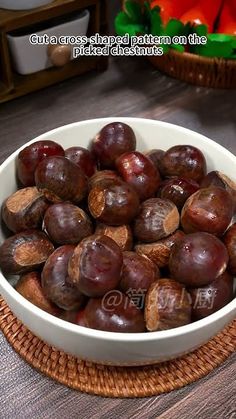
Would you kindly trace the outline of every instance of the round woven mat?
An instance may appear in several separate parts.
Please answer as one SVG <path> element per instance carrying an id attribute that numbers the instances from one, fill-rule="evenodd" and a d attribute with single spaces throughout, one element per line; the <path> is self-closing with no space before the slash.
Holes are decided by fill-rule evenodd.
<path id="1" fill-rule="evenodd" d="M 35 336 L 14 316 L 4 300 L 0 298 L 0 327 L 9 342 L 18 354 L 32 366 L 44 374 L 65 385 L 74 389 L 96 395 L 111 397 L 144 397 L 156 395 L 180 388 L 205 376 L 230 356 L 236 350 L 236 320 L 228 326 L 214 338 L 206 344 L 192 353 L 175 360 L 150 366 L 138 367 L 117 367 L 105 366 L 83 361 L 52 348 Z"/>

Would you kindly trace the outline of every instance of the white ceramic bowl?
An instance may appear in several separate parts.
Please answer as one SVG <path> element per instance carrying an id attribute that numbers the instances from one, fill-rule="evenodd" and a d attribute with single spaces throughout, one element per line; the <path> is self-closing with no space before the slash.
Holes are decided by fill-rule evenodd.
<path id="1" fill-rule="evenodd" d="M 105 332 L 84 328 L 59 319 L 43 311 L 35 306 L 18 294 L 9 282 L 0 273 L 0 291 L 14 313 L 32 332 L 49 344 L 77 357 L 107 364 L 132 365 L 137 365 L 153 363 L 177 357 L 193 350 L 206 342 L 221 330 L 228 323 L 236 317 L 236 298 L 220 310 L 206 318 L 191 324 L 167 331 L 148 333 L 128 334 Z M 201 135 L 181 127 L 157 121 L 132 118 L 107 118 L 80 122 L 61 127 L 40 136 L 30 142 L 41 139 L 48 139 L 57 141 L 66 148 L 76 145 L 87 146 L 96 133 L 106 124 L 115 120 L 120 120 L 129 124 L 135 131 L 137 138 L 137 147 L 139 151 L 155 148 L 167 149 L 171 146 L 179 144 L 191 144 L 200 148 L 205 154 L 209 170 L 217 169 L 232 177 L 236 171 L 236 158 L 228 151 L 221 146 Z M 0 204 L 8 196 L 16 190 L 15 171 L 15 158 L 20 150 L 16 150 L 0 167 Z M 4 233 L 0 231 L 0 241 L 4 240 Z"/>

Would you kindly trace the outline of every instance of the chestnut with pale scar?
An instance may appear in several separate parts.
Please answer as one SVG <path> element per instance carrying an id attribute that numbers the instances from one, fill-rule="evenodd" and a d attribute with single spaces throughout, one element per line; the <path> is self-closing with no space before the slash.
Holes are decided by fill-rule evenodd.
<path id="1" fill-rule="evenodd" d="M 27 187 L 17 191 L 6 199 L 2 206 L 2 218 L 6 225 L 11 231 L 15 233 L 23 231 L 29 229 L 41 229 L 44 215 L 49 205 L 49 203 L 45 198 L 43 194 L 35 187 Z"/>
<path id="2" fill-rule="evenodd" d="M 85 175 L 78 166 L 65 157 L 60 157 L 57 156 L 53 157 L 48 157 L 41 161 L 38 165 L 35 172 L 35 182 L 37 187 L 45 196 L 50 202 L 57 203 L 63 201 L 69 201 L 77 204 L 86 196 L 88 187 L 87 180 Z"/>
<path id="3" fill-rule="evenodd" d="M 54 251 L 54 247 L 48 238 L 47 235 L 42 232 L 35 230 L 29 230 L 17 234 L 6 239 L 0 247 L 0 265 L 2 270 L 8 274 L 12 274 L 14 275 L 28 272 L 30 271 L 39 269 L 46 261 L 50 255 Z"/>
<path id="4" fill-rule="evenodd" d="M 133 245 L 133 236 L 131 227 L 129 225 L 113 226 L 109 226 L 101 223 L 96 226 L 95 234 L 99 234 L 101 235 L 103 234 L 111 238 L 118 244 L 122 251 L 128 251 L 132 249 Z"/>
<path id="5" fill-rule="evenodd" d="M 98 297 L 102 296 L 109 291 L 116 288 L 119 284 L 123 260 L 123 258 L 121 250 L 117 243 L 109 237 L 104 235 L 94 235 L 82 240 L 79 245 L 75 249 L 69 261 L 68 271 L 71 282 L 74 285 L 84 294 L 89 297 Z"/>
<path id="6" fill-rule="evenodd" d="M 151 285 L 146 296 L 145 307 L 145 314 L 146 326 L 149 331 L 165 330 L 185 325 L 191 322 L 191 297 L 182 285 L 178 282 L 172 279 L 162 278 Z"/>
<path id="7" fill-rule="evenodd" d="M 171 251 L 172 246 L 179 241 L 185 236 L 184 232 L 180 230 L 176 230 L 173 234 L 167 237 L 152 243 L 140 243 L 135 246 L 135 250 L 137 254 L 146 256 L 156 264 L 159 268 L 163 268 L 168 266 L 169 259 Z"/>
<path id="8" fill-rule="evenodd" d="M 148 243 L 153 242 L 166 237 L 173 233 L 177 229 L 179 225 L 179 213 L 176 206 L 170 201 L 165 199 L 157 198 L 152 198 L 143 202 L 141 206 L 139 215 L 136 218 L 134 222 L 134 235 L 139 241 Z"/>
<path id="9" fill-rule="evenodd" d="M 129 185 L 123 182 L 122 184 L 118 185 L 111 185 L 106 187 L 98 186 L 94 187 L 90 192 L 88 198 L 88 204 L 90 212 L 95 219 L 106 224 L 111 225 L 118 225 L 127 224 L 131 222 L 138 213 L 139 209 L 139 198 L 137 194 L 133 188 Z"/>

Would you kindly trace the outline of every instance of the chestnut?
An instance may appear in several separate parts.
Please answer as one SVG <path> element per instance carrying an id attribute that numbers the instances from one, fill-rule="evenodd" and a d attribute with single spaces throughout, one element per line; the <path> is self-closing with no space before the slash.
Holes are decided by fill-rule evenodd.
<path id="1" fill-rule="evenodd" d="M 77 310 L 65 310 L 61 311 L 60 315 L 58 317 L 63 320 L 67 321 L 74 324 L 80 324 L 78 323 L 79 317 L 79 313 L 84 311 L 82 310 L 84 309 L 79 309 L 79 311 Z"/>
<path id="2" fill-rule="evenodd" d="M 183 285 L 172 279 L 162 278 L 151 285 L 146 295 L 145 308 L 145 317 L 146 327 L 148 331 L 166 330 L 182 326 L 191 323 L 191 297 L 183 286 Z"/>
<path id="3" fill-rule="evenodd" d="M 116 242 L 109 237 L 104 235 L 93 235 L 81 241 L 79 245 L 75 249 L 70 259 L 68 267 L 68 271 L 71 283 L 77 287 L 79 291 L 89 297 L 98 297 L 102 296 L 107 292 L 117 287 L 120 280 L 120 278 L 123 260 L 122 253 Z"/>
<path id="4" fill-rule="evenodd" d="M 119 289 L 128 295 L 139 308 L 142 309 L 144 308 L 144 299 L 147 292 L 151 284 L 159 278 L 160 278 L 160 272 L 158 268 L 151 260 L 144 256 L 139 255 L 134 252 L 129 252 L 127 251 L 123 253 L 123 264 L 120 284 L 119 285 Z"/>
<path id="5" fill-rule="evenodd" d="M 77 146 L 75 147 L 71 147 L 65 150 L 65 157 L 77 165 L 78 165 L 82 172 L 88 177 L 90 177 L 96 172 L 97 168 L 95 159 L 93 155 L 90 151 L 85 148 Z"/>
<path id="6" fill-rule="evenodd" d="M 36 270 L 43 265 L 54 250 L 54 247 L 46 235 L 42 232 L 35 230 L 28 230 L 12 236 L 5 240 L 0 247 L 0 267 L 5 274 L 11 274 L 13 275 L 20 274 Z"/>
<path id="7" fill-rule="evenodd" d="M 236 211 L 236 183 L 226 175 L 219 171 L 211 171 L 204 177 L 201 183 L 201 188 L 206 188 L 212 186 L 214 186 L 221 187 L 229 192 L 232 198 L 234 207 L 234 211 Z"/>
<path id="8" fill-rule="evenodd" d="M 191 287 L 200 287 L 209 284 L 221 275 L 226 269 L 229 258 L 225 245 L 214 235 L 204 232 L 197 232 L 199 233 L 188 234 L 179 241 L 172 247 L 169 262 L 169 268 L 172 277 L 178 281 Z"/>
<path id="9" fill-rule="evenodd" d="M 28 187 L 19 190 L 7 198 L 3 204 L 2 209 L 2 218 L 6 225 L 11 231 L 15 233 L 23 231 L 29 229 L 41 229 L 43 217 L 45 212 L 49 205 L 45 198 L 43 194 L 38 191 L 36 187 Z"/>
<path id="10" fill-rule="evenodd" d="M 225 232 L 231 221 L 233 214 L 233 203 L 230 194 L 222 188 L 211 186 L 212 187 L 201 189 L 188 198 L 181 212 L 181 224 L 185 233 L 191 233 L 199 231 L 203 231 L 220 236 Z"/>
<path id="11" fill-rule="evenodd" d="M 72 285 L 68 280 L 68 262 L 74 251 L 75 246 L 71 245 L 65 245 L 56 249 L 50 256 L 46 262 L 43 269 L 41 278 L 42 284 L 42 288 L 45 295 L 55 304 L 59 307 L 65 310 L 74 310 L 80 308 L 84 301 L 84 297 L 78 289 Z"/>
<path id="12" fill-rule="evenodd" d="M 171 200 L 177 207 L 180 211 L 188 197 L 197 191 L 199 187 L 198 183 L 190 179 L 178 178 L 172 178 L 166 180 L 162 182 L 158 191 L 158 197 Z"/>
<path id="13" fill-rule="evenodd" d="M 109 225 L 113 225 L 117 226 L 130 223 L 133 219 L 138 213 L 139 209 L 139 198 L 137 194 L 133 188 L 129 185 L 124 182 L 119 185 L 113 185 L 105 187 L 101 186 L 94 187 L 90 192 L 88 198 L 88 202 L 89 210 L 92 216 L 98 221 Z"/>
<path id="14" fill-rule="evenodd" d="M 16 290 L 25 298 L 33 304 L 45 311 L 53 315 L 59 315 L 59 310 L 57 306 L 56 306 L 44 295 L 41 284 L 41 276 L 39 272 L 30 272 L 21 276 L 16 285 Z"/>
<path id="15" fill-rule="evenodd" d="M 84 238 L 92 234 L 93 232 L 93 226 L 91 221 L 88 215 L 80 208 L 74 205 L 69 202 L 61 202 L 63 203 L 54 204 L 49 207 L 46 212 L 44 218 L 43 226 L 44 230 L 49 236 L 52 241 L 57 244 L 77 244 Z"/>
<path id="16" fill-rule="evenodd" d="M 35 172 L 35 180 L 37 188 L 41 191 L 50 202 L 57 203 L 66 200 L 70 201 L 76 204 L 80 202 L 86 195 L 87 191 L 87 178 L 77 165 L 73 163 L 65 157 L 48 157 L 40 162 Z"/>
<path id="17" fill-rule="evenodd" d="M 177 208 L 174 203 L 168 200 L 159 198 L 151 198 L 141 203 L 139 214 L 134 221 L 134 234 L 136 238 L 140 241 L 147 243 L 154 242 L 167 236 L 171 234 L 178 228 L 179 224 L 179 214 Z"/>
<path id="18" fill-rule="evenodd" d="M 107 187 L 115 184 L 119 184 L 123 183 L 123 181 L 116 171 L 108 170 L 101 170 L 103 171 L 98 171 L 88 180 L 89 190 L 90 190 L 97 186 Z"/>
<path id="19" fill-rule="evenodd" d="M 158 170 L 160 172 L 161 165 L 161 161 L 165 153 L 166 152 L 160 149 L 152 149 L 145 152 L 145 155 L 153 162 L 155 166 Z"/>
<path id="20" fill-rule="evenodd" d="M 117 169 L 124 181 L 131 185 L 135 189 L 139 196 L 141 200 L 144 200 L 153 197 L 157 191 L 160 184 L 160 176 L 158 171 L 152 161 L 147 157 L 143 154 L 139 152 L 127 152 L 120 156 L 116 161 L 116 165 Z"/>
<path id="21" fill-rule="evenodd" d="M 231 274 L 236 275 L 236 223 L 235 223 L 231 225 L 223 237 L 223 241 L 227 249 L 229 256 L 229 261 L 228 268 Z"/>
<path id="22" fill-rule="evenodd" d="M 132 249 L 133 245 L 133 239 L 131 227 L 129 225 L 113 226 L 109 226 L 101 223 L 96 226 L 95 234 L 104 235 L 108 236 L 109 237 L 115 241 L 119 246 L 122 251 L 128 251 Z"/>
<path id="23" fill-rule="evenodd" d="M 203 318 L 217 311 L 223 307 L 230 302 L 233 298 L 233 277 L 226 271 L 217 278 L 210 284 L 200 288 L 195 288 L 189 289 L 192 301 L 192 316 L 194 320 L 198 320 Z"/>
<path id="24" fill-rule="evenodd" d="M 34 174 L 38 164 L 46 157 L 53 156 L 64 156 L 64 151 L 62 147 L 54 141 L 46 140 L 42 140 L 33 143 L 22 150 L 20 152 L 18 155 L 16 164 L 17 168 L 17 175 L 19 179 L 23 186 L 35 186 L 35 179 Z"/>
<path id="25" fill-rule="evenodd" d="M 182 239 L 185 235 L 181 230 L 176 230 L 173 234 L 167 237 L 152 243 L 140 243 L 135 246 L 135 252 L 140 255 L 144 255 L 154 262 L 159 268 L 163 268 L 168 266 L 171 249 L 174 244 L 178 241 Z"/>
<path id="26" fill-rule="evenodd" d="M 124 123 L 120 122 L 112 122 L 103 127 L 99 133 L 97 134 L 92 143 L 92 151 L 96 156 L 101 166 L 105 168 L 111 168 L 115 167 L 115 160 L 122 154 L 126 152 L 133 151 L 136 149 L 136 138 L 133 129 L 128 125 Z"/>
<path id="27" fill-rule="evenodd" d="M 112 290 L 102 298 L 92 298 L 89 300 L 82 313 L 79 313 L 76 323 L 82 326 L 104 331 L 126 333 L 140 333 L 145 331 L 145 325 L 143 312 L 125 295 L 120 291 L 116 290 Z"/>
<path id="28" fill-rule="evenodd" d="M 197 182 L 200 182 L 206 174 L 206 162 L 205 158 L 203 154 L 198 148 L 191 145 L 178 145 L 170 148 L 166 151 L 161 161 L 160 170 L 163 176 L 168 177 L 180 177 L 193 180 Z"/>
<path id="29" fill-rule="evenodd" d="M 89 327 L 88 324 L 86 315 L 85 308 L 78 310 L 75 317 L 75 324 L 76 324 L 83 327 Z"/>

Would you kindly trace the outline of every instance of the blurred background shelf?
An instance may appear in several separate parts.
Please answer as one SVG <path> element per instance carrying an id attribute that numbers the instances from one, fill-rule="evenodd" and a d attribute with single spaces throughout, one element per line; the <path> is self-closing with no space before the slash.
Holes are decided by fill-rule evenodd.
<path id="1" fill-rule="evenodd" d="M 61 16 L 76 11 L 91 7 L 91 6 L 95 5 L 96 6 L 103 1 L 91 0 L 55 0 L 49 4 L 36 9 L 27 10 L 19 11 L 14 11 L 10 10 L 0 9 L 0 27 L 4 27 L 6 31 L 9 31 L 23 27 L 29 26 L 35 23 L 38 23 L 49 19 L 55 17 Z"/>
<path id="2" fill-rule="evenodd" d="M 90 12 L 90 17 L 87 35 L 90 36 L 95 33 L 108 34 L 107 5 L 107 0 L 57 0 L 45 6 L 36 9 L 20 11 L 15 11 L 0 9 L 0 104 L 12 99 L 62 81 L 72 77 L 78 76 L 92 70 L 104 71 L 108 65 L 108 57 L 84 57 L 71 61 L 62 67 L 55 67 L 47 69 L 28 75 L 20 75 L 15 72 L 9 47 L 7 35 L 13 31 L 23 30 L 30 33 L 35 33 L 34 29 L 36 25 L 44 25 L 50 22 L 55 22 L 59 19 L 69 17 L 74 14 L 86 9 Z"/>

